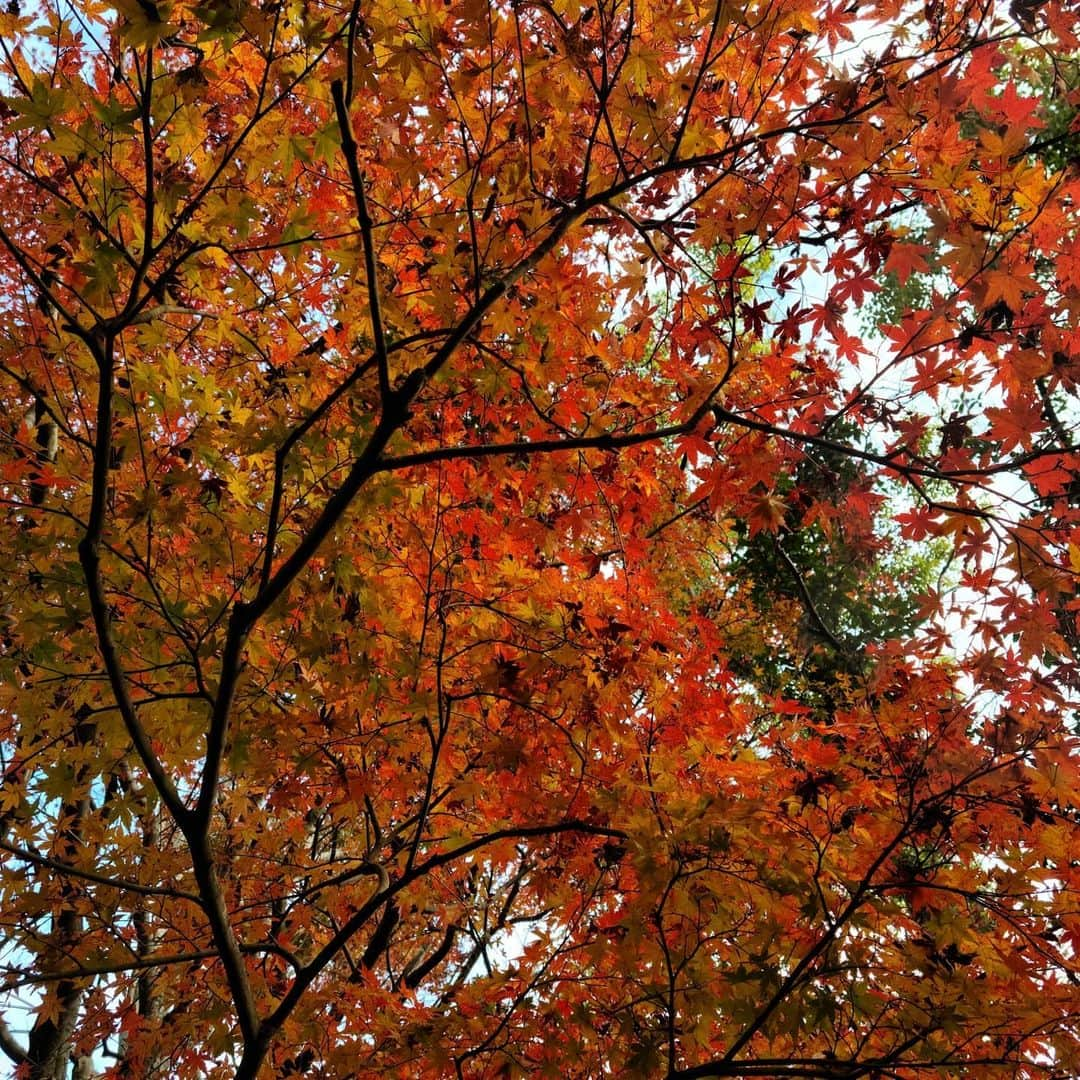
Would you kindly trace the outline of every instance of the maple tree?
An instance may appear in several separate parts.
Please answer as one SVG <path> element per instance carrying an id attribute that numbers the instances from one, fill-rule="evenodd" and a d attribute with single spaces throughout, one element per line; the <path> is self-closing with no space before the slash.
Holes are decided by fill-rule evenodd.
<path id="1" fill-rule="evenodd" d="M 1080 375 L 1080 249 L 1075 78 L 1077 4 L 779 0 L 407 0 L 19 3 L 0 13 L 0 385 L 3 395 L 0 621 L 0 1046 L 18 1077 L 262 1076 L 1067 1077 L 1080 1073 L 1080 780 L 1076 732 L 1080 453 L 1072 434 Z M 858 313 L 883 286 L 919 276 L 876 333 L 859 333 Z"/>

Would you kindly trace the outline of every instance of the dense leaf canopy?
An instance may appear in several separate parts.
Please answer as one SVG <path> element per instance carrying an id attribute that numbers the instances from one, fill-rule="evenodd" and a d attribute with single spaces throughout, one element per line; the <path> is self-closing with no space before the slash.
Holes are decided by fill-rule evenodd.
<path id="1" fill-rule="evenodd" d="M 1072 1077 L 1080 1074 L 1080 749 L 1077 745 L 1080 535 L 1080 141 L 1075 0 L 854 0 L 210 0 L 12 1 L 0 20 L 0 1047 L 20 1077 L 717 1077 Z"/>

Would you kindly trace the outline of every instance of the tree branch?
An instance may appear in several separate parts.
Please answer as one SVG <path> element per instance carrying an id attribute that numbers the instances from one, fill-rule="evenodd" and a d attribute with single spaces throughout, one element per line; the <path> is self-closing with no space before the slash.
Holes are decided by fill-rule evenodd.
<path id="1" fill-rule="evenodd" d="M 142 764 L 164 803 L 179 824 L 188 814 L 171 780 L 166 774 L 137 715 L 112 635 L 111 619 L 100 569 L 100 551 L 106 519 L 111 454 L 113 375 L 112 339 L 102 340 L 88 336 L 87 340 L 98 366 L 98 400 L 93 455 L 93 467 L 90 510 L 84 535 L 77 548 L 87 585 L 87 592 L 101 656 L 124 725 Z"/>
<path id="2" fill-rule="evenodd" d="M 368 209 L 364 179 L 358 165 L 358 148 L 354 139 L 342 82 L 339 78 L 331 83 L 331 93 L 335 106 L 343 153 L 347 163 L 362 239 L 369 308 L 380 399 L 384 409 L 390 400 L 391 390 L 389 379 L 387 346 L 381 311 L 373 232 L 374 226 Z"/>
<path id="3" fill-rule="evenodd" d="M 0 1017 L 0 1049 L 17 1067 L 25 1064 L 28 1060 L 27 1053 L 18 1043 L 3 1017 Z"/>
<path id="4" fill-rule="evenodd" d="M 162 886 L 150 886 L 127 880 L 114 878 L 72 866 L 62 861 L 20 848 L 0 838 L 0 848 L 20 860 L 51 869 L 60 874 L 91 882 L 113 889 L 148 896 L 160 896 L 176 899 L 181 899 L 201 906 L 202 902 L 198 896 L 178 889 Z"/>
<path id="5" fill-rule="evenodd" d="M 545 825 L 497 830 L 460 846 L 451 851 L 432 856 L 393 882 L 386 881 L 342 926 L 312 960 L 303 968 L 278 1006 L 261 1024 L 256 1040 L 246 1043 L 244 1055 L 234 1080 L 253 1080 L 270 1043 L 299 1003 L 308 987 L 373 915 L 412 883 L 438 868 L 460 859 L 500 840 L 529 838 L 571 832 L 621 839 L 628 838 L 624 831 L 577 820 Z"/>

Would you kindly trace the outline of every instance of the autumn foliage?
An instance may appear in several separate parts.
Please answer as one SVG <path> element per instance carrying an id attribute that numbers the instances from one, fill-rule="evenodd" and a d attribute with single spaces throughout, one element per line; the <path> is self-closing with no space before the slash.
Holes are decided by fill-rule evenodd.
<path id="1" fill-rule="evenodd" d="M 0 1042 L 17 1077 L 548 1077 L 1065 1078 L 1080 1075 L 1080 748 L 1077 744 L 1080 539 L 1080 86 L 1075 0 L 926 0 L 353 0 L 11 2 L 0 16 Z"/>

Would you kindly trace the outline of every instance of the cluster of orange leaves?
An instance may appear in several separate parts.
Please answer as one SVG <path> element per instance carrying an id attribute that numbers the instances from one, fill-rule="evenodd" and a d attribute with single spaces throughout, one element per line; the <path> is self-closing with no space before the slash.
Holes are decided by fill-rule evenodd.
<path id="1" fill-rule="evenodd" d="M 1079 167 L 1051 172 L 1040 158 L 1036 63 L 1077 52 L 1071 0 L 1003 9 L 974 0 L 854 4 L 780 0 L 363 0 L 356 3 L 121 0 L 0 13 L 0 385 L 3 393 L 0 674 L 1 1047 L 23 1077 L 60 1077 L 71 1058 L 107 1075 L 384 1077 L 1071 1076 L 1080 1071 L 1080 787 L 1075 736 L 1080 460 L 1070 429 L 1080 374 Z M 948 560 L 909 634 L 871 644 L 814 694 L 757 677 L 770 654 L 815 663 L 841 645 L 813 605 L 815 580 L 748 581 L 739 566 L 748 544 L 776 544 L 810 526 L 864 565 L 861 588 L 884 604 L 897 589 L 879 560 L 935 537 Z M 932 300 L 868 337 L 855 316 L 884 279 L 932 274 Z M 838 486 L 836 459 L 854 460 L 862 480 Z"/>

